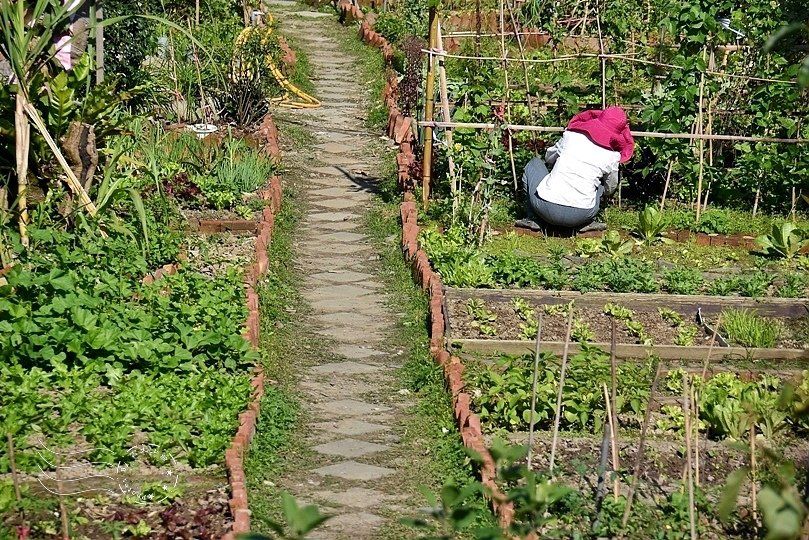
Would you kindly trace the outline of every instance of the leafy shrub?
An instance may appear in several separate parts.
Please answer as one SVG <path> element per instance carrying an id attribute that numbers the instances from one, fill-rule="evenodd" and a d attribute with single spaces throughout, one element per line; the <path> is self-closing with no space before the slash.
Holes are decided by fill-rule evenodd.
<path id="1" fill-rule="evenodd" d="M 694 228 L 694 231 L 709 234 L 729 234 L 731 231 L 731 223 L 727 212 L 719 209 L 709 209 L 700 216 L 700 220 Z"/>
<path id="2" fill-rule="evenodd" d="M 780 225 L 773 225 L 770 235 L 762 235 L 757 238 L 756 241 L 767 255 L 780 258 L 794 258 L 805 246 L 809 245 L 809 238 L 804 230 L 799 229 L 797 225 L 793 223 L 787 222 Z"/>
<path id="3" fill-rule="evenodd" d="M 487 429 L 503 428 L 512 431 L 527 430 L 531 414 L 530 403 L 533 369 L 533 357 L 527 356 L 520 358 L 505 358 L 496 367 L 476 369 L 469 382 L 473 389 L 474 403 Z M 570 358 L 566 375 L 563 406 L 562 427 L 570 429 L 600 431 L 604 418 L 605 409 L 602 384 L 610 381 L 609 356 L 601 350 L 585 347 L 584 351 Z M 642 413 L 649 392 L 650 366 L 627 363 L 621 363 L 618 370 L 619 390 L 617 405 L 618 413 L 624 415 L 638 415 Z M 553 355 L 544 354 L 538 378 L 536 406 L 534 414 L 537 429 L 550 428 L 554 415 L 559 370 Z"/>
<path id="4" fill-rule="evenodd" d="M 378 32 L 390 42 L 394 43 L 398 41 L 400 37 L 404 36 L 407 30 L 405 23 L 399 16 L 392 12 L 386 12 L 379 14 L 374 24 L 374 30 Z"/>
<path id="5" fill-rule="evenodd" d="M 740 294 L 746 297 L 761 297 L 766 296 L 769 287 L 773 280 L 773 276 L 762 271 L 758 270 L 746 276 L 739 276 L 736 281 L 736 285 Z"/>

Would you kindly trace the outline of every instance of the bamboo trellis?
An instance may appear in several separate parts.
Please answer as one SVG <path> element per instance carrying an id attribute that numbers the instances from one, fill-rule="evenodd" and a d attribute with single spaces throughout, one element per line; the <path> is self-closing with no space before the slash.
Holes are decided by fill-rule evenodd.
<path id="1" fill-rule="evenodd" d="M 606 66 L 608 61 L 622 61 L 661 68 L 680 69 L 677 65 L 639 58 L 635 52 L 619 54 L 606 52 L 601 26 L 601 9 L 596 8 L 594 17 L 598 28 L 599 52 L 569 54 L 552 58 L 526 58 L 521 38 L 525 36 L 547 34 L 542 31 L 522 31 L 516 23 L 509 0 L 501 0 L 499 12 L 499 30 L 495 32 L 445 32 L 442 37 L 473 37 L 478 40 L 482 37 L 498 37 L 501 52 L 501 56 L 468 55 L 448 53 L 437 40 L 432 26 L 440 27 L 440 19 L 435 25 L 431 24 L 430 47 L 421 51 L 428 56 L 428 86 L 433 77 L 434 59 L 440 59 L 443 78 L 443 66 L 447 59 L 472 60 L 479 62 L 498 62 L 506 72 L 509 63 L 520 63 L 525 70 L 526 97 L 532 117 L 535 113 L 528 85 L 527 64 L 550 64 L 591 58 L 599 60 L 601 69 L 601 102 L 602 108 L 607 106 L 606 81 Z M 669 133 L 632 130 L 632 135 L 637 138 L 651 138 L 696 141 L 699 166 L 699 178 L 695 200 L 696 220 L 707 203 L 707 191 L 703 202 L 702 185 L 705 156 L 704 142 L 709 141 L 709 165 L 713 162 L 712 150 L 714 141 L 746 142 L 776 144 L 806 144 L 809 139 L 719 134 L 713 132 L 713 116 L 724 112 L 715 110 L 714 104 L 710 99 L 707 105 L 708 127 L 704 125 L 705 107 L 704 85 L 707 76 L 773 84 L 796 85 L 795 81 L 735 74 L 716 69 L 714 61 L 700 75 L 700 88 L 696 123 L 690 133 Z M 509 135 L 508 150 L 511 164 L 512 174 L 516 180 L 511 134 L 518 131 L 554 133 L 564 132 L 563 126 L 540 126 L 510 123 L 510 99 L 506 82 L 506 121 L 496 124 L 492 122 L 453 122 L 449 117 L 449 104 L 446 92 L 442 92 L 440 98 L 443 121 L 435 121 L 432 115 L 432 107 L 417 124 L 430 134 L 430 144 L 434 128 L 450 130 L 458 128 L 481 130 L 503 129 Z M 422 166 L 422 177 L 424 184 L 424 193 L 429 194 L 433 153 L 425 148 Z M 509 56 L 505 41 L 506 36 L 515 38 L 519 46 L 520 57 Z M 746 48 L 738 45 L 718 45 L 713 48 L 725 53 L 721 68 L 725 68 L 728 52 Z M 504 15 L 504 2 L 507 2 L 513 28 L 509 32 L 506 27 Z M 428 102 L 433 101 L 432 97 L 427 95 Z"/>

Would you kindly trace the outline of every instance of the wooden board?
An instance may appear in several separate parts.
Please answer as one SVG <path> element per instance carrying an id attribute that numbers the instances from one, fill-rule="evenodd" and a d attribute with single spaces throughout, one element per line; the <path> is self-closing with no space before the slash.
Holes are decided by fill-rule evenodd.
<path id="1" fill-rule="evenodd" d="M 709 346 L 688 346 L 664 345 L 652 347 L 634 344 L 616 344 L 616 358 L 624 360 L 646 360 L 651 353 L 665 360 L 705 360 Z M 449 338 L 448 342 L 451 347 L 460 347 L 461 351 L 472 353 L 522 355 L 534 352 L 534 341 L 483 339 L 463 339 Z M 740 347 L 713 347 L 712 359 L 718 361 L 724 358 L 733 359 L 780 360 L 809 360 L 809 349 L 744 348 Z M 564 342 L 542 342 L 540 350 L 557 355 L 562 355 L 564 347 Z M 581 351 L 580 344 L 571 342 L 569 346 L 570 355 Z M 610 343 L 592 343 L 587 345 L 599 347 L 606 351 L 610 351 Z"/>
<path id="2" fill-rule="evenodd" d="M 446 298 L 466 300 L 472 298 L 480 299 L 484 301 L 501 301 L 510 302 L 514 297 L 541 304 L 562 304 L 575 300 L 578 305 L 596 307 L 600 309 L 607 303 L 615 303 L 633 309 L 655 309 L 662 307 L 673 309 L 690 319 L 695 316 L 697 309 L 701 308 L 704 314 L 718 314 L 723 308 L 752 309 L 763 315 L 778 317 L 795 318 L 809 315 L 809 299 L 805 298 L 796 299 L 729 297 L 698 295 L 647 294 L 627 293 L 597 292 L 582 293 L 571 291 L 557 291 L 530 289 L 489 289 L 445 288 Z"/>

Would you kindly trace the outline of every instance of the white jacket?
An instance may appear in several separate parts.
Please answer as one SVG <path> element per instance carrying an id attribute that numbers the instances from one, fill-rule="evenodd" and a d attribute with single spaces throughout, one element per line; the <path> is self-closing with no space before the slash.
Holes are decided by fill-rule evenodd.
<path id="1" fill-rule="evenodd" d="M 612 194 L 618 186 L 618 169 L 620 161 L 620 153 L 596 145 L 585 135 L 577 132 L 565 131 L 561 139 L 546 151 L 545 162 L 549 167 L 553 166 L 552 170 L 540 183 L 537 189 L 537 195 L 545 201 L 570 207 L 586 209 L 595 207 L 597 190 L 603 180 L 607 194 Z"/>

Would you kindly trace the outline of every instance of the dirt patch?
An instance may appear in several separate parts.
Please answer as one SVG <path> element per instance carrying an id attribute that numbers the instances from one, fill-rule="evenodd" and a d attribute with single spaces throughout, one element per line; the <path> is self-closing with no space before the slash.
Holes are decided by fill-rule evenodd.
<path id="1" fill-rule="evenodd" d="M 646 441 L 641 478 L 641 492 L 646 496 L 665 495 L 682 488 L 682 481 L 686 461 L 684 440 L 653 440 Z M 597 484 L 600 452 L 602 440 L 600 436 L 563 436 L 559 438 L 556 454 L 557 469 L 565 481 L 584 490 L 594 490 Z M 703 486 L 722 486 L 730 473 L 749 464 L 749 457 L 725 443 L 707 440 L 702 436 L 698 451 L 700 482 Z M 619 437 L 619 468 L 627 473 L 621 475 L 623 493 L 627 492 L 632 470 L 637 459 L 638 441 L 636 437 Z M 552 436 L 547 431 L 535 434 L 533 466 L 536 470 L 548 469 Z M 786 446 L 780 443 L 775 446 L 800 467 L 809 463 L 809 441 L 791 439 Z M 526 433 L 515 433 L 508 436 L 511 442 L 525 445 L 528 437 Z M 608 471 L 612 467 L 608 461 Z"/>
<path id="2" fill-rule="evenodd" d="M 256 237 L 251 235 L 227 233 L 222 233 L 203 236 L 189 237 L 187 252 L 188 262 L 194 266 L 199 272 L 211 276 L 221 274 L 231 268 L 243 268 L 250 264 L 253 260 L 255 252 Z"/>
<path id="3" fill-rule="evenodd" d="M 192 483 L 182 485 L 182 494 L 154 503 L 129 495 L 87 492 L 79 496 L 66 496 L 65 501 L 69 518 L 71 537 L 103 540 L 120 537 L 134 537 L 161 540 L 211 540 L 222 538 L 229 529 L 232 519 L 229 511 L 227 486 L 224 479 L 200 476 L 188 480 Z M 58 499 L 38 484 L 33 484 L 30 488 L 32 495 L 37 493 L 36 509 L 27 511 L 25 515 L 8 512 L 3 521 L 4 525 L 14 527 L 25 526 L 29 528 L 29 538 L 50 540 L 61 538 L 58 511 Z"/>
<path id="4" fill-rule="evenodd" d="M 496 320 L 486 323 L 494 328 L 495 335 L 485 335 L 475 323 L 475 319 L 467 312 L 467 300 L 448 299 L 451 331 L 451 336 L 459 338 L 483 338 L 516 340 L 521 339 L 533 339 L 522 335 L 521 325 L 526 325 L 509 302 L 486 302 L 483 307 L 496 315 Z M 655 344 L 673 344 L 678 332 L 677 328 L 664 320 L 656 310 L 635 310 L 633 319 L 641 324 L 645 332 L 652 337 Z M 611 318 L 599 309 L 584 306 L 574 308 L 574 318 L 578 318 L 592 333 L 592 342 L 609 342 L 611 337 Z M 567 323 L 567 316 L 563 314 L 543 314 L 542 341 L 564 341 Z M 618 343 L 638 343 L 638 338 L 632 335 L 622 321 L 616 321 L 616 338 Z M 543 307 L 538 304 L 531 304 L 536 318 Z M 703 336 L 698 336 L 697 341 L 703 340 Z"/>
<path id="5" fill-rule="evenodd" d="M 477 339 L 526 340 L 534 339 L 533 332 L 525 332 L 526 322 L 509 301 L 481 301 L 484 311 L 493 314 L 494 318 L 478 314 L 478 320 L 468 312 L 468 300 L 451 298 L 446 301 L 449 313 L 450 334 L 455 338 Z M 633 310 L 632 321 L 639 323 L 643 333 L 651 339 L 653 345 L 675 345 L 683 327 L 689 327 L 695 332 L 692 345 L 710 345 L 710 335 L 694 322 L 684 319 L 679 326 L 664 319 L 656 308 L 639 308 Z M 574 310 L 574 329 L 578 326 L 590 334 L 588 341 L 599 343 L 610 343 L 612 318 L 600 308 L 578 305 Z M 804 317 L 799 319 L 779 319 L 784 323 L 785 333 L 776 347 L 781 348 L 806 348 L 809 343 L 809 318 Z M 561 342 L 565 340 L 567 317 L 565 313 L 543 312 L 542 342 Z M 644 344 L 640 336 L 631 331 L 626 322 L 616 319 L 616 342 L 626 344 Z M 535 320 L 544 306 L 526 299 L 533 311 Z M 731 342 L 731 346 L 738 345 Z"/>

